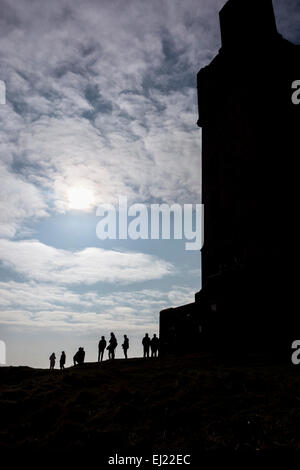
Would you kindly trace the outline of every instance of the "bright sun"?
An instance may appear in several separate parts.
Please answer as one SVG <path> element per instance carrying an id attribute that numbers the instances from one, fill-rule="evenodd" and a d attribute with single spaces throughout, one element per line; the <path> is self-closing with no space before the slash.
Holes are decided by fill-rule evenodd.
<path id="1" fill-rule="evenodd" d="M 70 209 L 80 210 L 84 210 L 88 209 L 92 207 L 94 203 L 94 195 L 92 190 L 82 187 L 72 187 L 68 192 L 68 204 Z"/>

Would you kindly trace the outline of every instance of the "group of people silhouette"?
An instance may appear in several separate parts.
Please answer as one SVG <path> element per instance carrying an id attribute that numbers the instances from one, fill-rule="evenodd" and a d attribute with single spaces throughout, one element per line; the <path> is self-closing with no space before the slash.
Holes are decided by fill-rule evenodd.
<path id="1" fill-rule="evenodd" d="M 108 358 L 111 360 L 115 359 L 115 351 L 118 345 L 118 343 L 115 335 L 112 331 L 110 334 L 110 338 L 107 346 L 107 342 L 104 336 L 102 336 L 98 344 L 98 362 L 102 362 L 103 360 L 105 350 L 109 351 L 108 352 Z M 151 357 L 157 357 L 159 350 L 159 339 L 155 333 L 151 339 L 148 333 L 146 333 L 142 340 L 143 350 L 143 358 L 150 358 L 150 349 L 151 351 Z M 85 352 L 83 347 L 79 347 L 78 351 L 76 353 L 73 358 L 74 366 L 78 364 L 84 363 L 85 357 Z M 125 359 L 128 359 L 129 339 L 125 333 L 122 345 L 122 347 Z M 65 368 L 66 359 L 66 355 L 64 351 L 62 351 L 59 362 L 61 371 Z M 55 368 L 56 357 L 54 351 L 49 358 L 50 362 L 50 370 Z"/>
<path id="2" fill-rule="evenodd" d="M 150 348 L 151 350 L 151 357 L 157 357 L 159 348 L 159 337 L 158 339 L 155 333 L 152 338 L 151 340 L 147 332 L 145 335 L 145 336 L 142 341 L 143 347 L 144 357 L 148 357 L 149 359 Z"/>
<path id="3" fill-rule="evenodd" d="M 79 347 L 78 351 L 76 353 L 73 358 L 73 360 L 74 366 L 78 364 L 80 364 L 84 363 L 85 356 L 85 352 L 83 347 Z M 62 351 L 59 362 L 60 364 L 60 368 L 62 371 L 65 367 L 66 359 L 66 355 L 64 351 Z M 50 362 L 50 370 L 54 369 L 55 367 L 56 357 L 54 351 L 50 356 L 49 358 Z"/>
<path id="4" fill-rule="evenodd" d="M 64 351 L 62 351 L 60 359 L 60 369 L 63 370 L 66 362 L 66 355 Z M 50 362 L 50 370 L 54 369 L 55 367 L 56 357 L 54 351 L 49 358 Z"/>

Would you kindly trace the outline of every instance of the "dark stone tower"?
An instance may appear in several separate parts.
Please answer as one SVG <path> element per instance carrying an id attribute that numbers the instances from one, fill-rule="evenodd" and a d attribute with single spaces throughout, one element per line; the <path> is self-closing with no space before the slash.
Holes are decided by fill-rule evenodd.
<path id="1" fill-rule="evenodd" d="M 272 4 L 272 0 L 252 0 L 232 0 L 227 2 L 220 12 L 220 22 L 222 46 L 223 50 L 227 49 L 232 51 L 236 50 L 245 51 L 246 49 L 256 51 L 264 44 L 272 42 L 278 35 L 274 13 Z"/>
<path id="2" fill-rule="evenodd" d="M 203 286 L 194 304 L 161 312 L 160 320 L 162 343 L 168 344 L 167 333 L 171 329 L 178 342 L 185 325 L 189 323 L 194 346 L 208 347 L 211 343 L 262 348 L 274 345 L 275 349 L 290 352 L 290 343 L 300 335 L 298 315 L 298 273 L 294 273 L 299 267 L 297 218 L 298 208 L 298 145 L 300 105 L 292 104 L 293 82 L 300 79 L 300 48 L 284 39 L 278 34 L 271 0 L 229 0 L 220 12 L 222 47 L 213 61 L 199 72 L 197 76 L 199 117 L 198 124 L 202 129 L 202 196 L 205 207 L 205 243 L 202 253 L 202 274 Z"/>

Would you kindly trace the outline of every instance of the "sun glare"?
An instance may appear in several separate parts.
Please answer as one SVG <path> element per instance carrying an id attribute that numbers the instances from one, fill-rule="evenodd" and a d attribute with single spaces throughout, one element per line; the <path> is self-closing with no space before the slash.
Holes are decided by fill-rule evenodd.
<path id="1" fill-rule="evenodd" d="M 71 188 L 68 192 L 68 201 L 69 207 L 70 209 L 79 210 L 85 210 L 89 209 L 93 206 L 94 202 L 94 195 L 92 191 L 92 190 L 82 187 L 73 187 L 75 188 Z"/>

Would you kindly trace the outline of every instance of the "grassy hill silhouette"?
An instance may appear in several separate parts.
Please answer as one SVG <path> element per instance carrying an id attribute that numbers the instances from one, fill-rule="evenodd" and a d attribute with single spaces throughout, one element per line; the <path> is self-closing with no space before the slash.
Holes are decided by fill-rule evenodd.
<path id="1" fill-rule="evenodd" d="M 299 392 L 300 379 L 297 368 L 284 364 L 275 364 L 270 356 L 252 356 L 242 363 L 230 358 L 221 359 L 209 354 L 196 354 L 183 357 L 173 356 L 153 360 L 137 359 L 108 361 L 101 363 L 89 363 L 67 369 L 50 371 L 25 367 L 10 367 L 0 368 L 0 440 L 2 449 L 97 449 L 107 456 L 115 452 L 134 455 L 143 451 L 164 451 L 168 449 L 207 451 L 224 450 L 249 450 L 254 452 L 267 449 L 297 449 L 297 441 L 300 397 Z"/>

